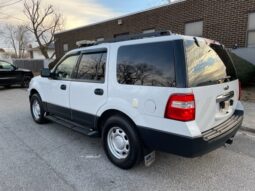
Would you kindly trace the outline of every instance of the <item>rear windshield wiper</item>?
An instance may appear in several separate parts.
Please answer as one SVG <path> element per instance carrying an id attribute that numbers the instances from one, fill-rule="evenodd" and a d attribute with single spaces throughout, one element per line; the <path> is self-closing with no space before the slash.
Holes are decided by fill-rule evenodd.
<path id="1" fill-rule="evenodd" d="M 196 37 L 194 37 L 194 41 L 197 46 L 200 47 L 199 43 Z"/>
<path id="2" fill-rule="evenodd" d="M 232 76 L 226 76 L 226 77 L 215 80 L 211 80 L 204 82 L 198 84 L 197 86 L 210 85 L 214 84 L 218 84 L 226 82 L 229 82 L 231 77 Z"/>
<path id="3" fill-rule="evenodd" d="M 231 77 L 232 76 L 227 76 L 218 80 L 215 81 L 223 82 L 230 81 Z"/>

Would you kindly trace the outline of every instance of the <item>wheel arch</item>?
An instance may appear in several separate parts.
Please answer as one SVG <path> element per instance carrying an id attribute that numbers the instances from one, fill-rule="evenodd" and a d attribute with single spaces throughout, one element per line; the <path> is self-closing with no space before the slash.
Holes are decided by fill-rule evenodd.
<path id="1" fill-rule="evenodd" d="M 39 92 L 34 88 L 30 90 L 29 98 L 31 99 L 32 95 L 37 94 L 35 93 L 39 94 Z"/>
<path id="2" fill-rule="evenodd" d="M 137 126 L 137 125 L 130 115 L 129 115 L 122 111 L 117 109 L 110 109 L 106 110 L 102 113 L 100 117 L 97 118 L 96 127 L 99 132 L 99 133 L 101 137 L 103 123 L 109 118 L 112 116 L 117 115 L 122 117 L 129 121 L 132 125 L 134 125 L 136 132 L 137 130 L 137 132 L 139 136 L 139 132 Z"/>

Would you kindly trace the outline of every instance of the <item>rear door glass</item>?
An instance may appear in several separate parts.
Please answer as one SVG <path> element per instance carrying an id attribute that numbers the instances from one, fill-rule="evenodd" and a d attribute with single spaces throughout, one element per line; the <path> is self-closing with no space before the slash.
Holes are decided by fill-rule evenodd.
<path id="1" fill-rule="evenodd" d="M 89 53 L 83 54 L 80 62 L 77 74 L 77 79 L 84 80 L 99 82 L 103 83 L 105 79 L 105 73 L 106 55 L 108 53 L 104 52 L 97 52 L 93 53 Z"/>
<path id="2" fill-rule="evenodd" d="M 211 46 L 204 41 L 189 40 L 185 40 L 184 43 L 186 54 L 187 70 L 189 87 L 193 87 L 200 86 L 217 84 L 236 79 L 236 75 L 234 67 L 231 60 L 228 55 L 226 51 L 222 46 L 213 44 Z"/>

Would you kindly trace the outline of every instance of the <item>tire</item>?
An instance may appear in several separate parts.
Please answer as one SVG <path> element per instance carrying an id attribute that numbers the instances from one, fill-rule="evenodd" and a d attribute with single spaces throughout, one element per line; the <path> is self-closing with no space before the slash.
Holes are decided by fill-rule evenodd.
<path id="1" fill-rule="evenodd" d="M 142 146 L 139 139 L 138 135 L 135 130 L 135 126 L 124 117 L 120 116 L 112 116 L 104 123 L 102 133 L 102 140 L 104 149 L 107 156 L 110 161 L 115 165 L 120 168 L 125 169 L 129 169 L 131 168 L 139 162 L 140 162 L 142 151 Z"/>
<path id="2" fill-rule="evenodd" d="M 23 80 L 21 84 L 21 87 L 24 88 L 28 88 L 29 86 L 30 80 L 31 82 L 31 77 L 29 76 L 25 76 L 24 75 Z"/>
<path id="3" fill-rule="evenodd" d="M 45 116 L 45 112 L 46 113 L 43 107 L 42 101 L 40 95 L 38 94 L 33 94 L 30 99 L 30 108 L 31 114 L 33 118 L 33 119 L 36 123 L 41 124 L 46 123 L 47 121 L 44 116 Z"/>

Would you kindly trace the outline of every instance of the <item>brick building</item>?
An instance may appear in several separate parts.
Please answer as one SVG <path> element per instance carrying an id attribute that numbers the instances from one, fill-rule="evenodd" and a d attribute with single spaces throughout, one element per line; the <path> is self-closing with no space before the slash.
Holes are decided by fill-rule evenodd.
<path id="1" fill-rule="evenodd" d="M 77 47 L 76 42 L 83 40 L 106 40 L 120 35 L 142 33 L 160 30 L 170 30 L 175 33 L 191 35 L 197 36 L 201 36 L 219 41 L 228 47 L 232 47 L 236 45 L 239 47 L 255 47 L 255 0 L 180 0 L 173 3 L 163 6 L 117 18 L 106 21 L 55 34 L 56 43 L 55 44 L 57 58 L 61 56 L 66 52 Z"/>

